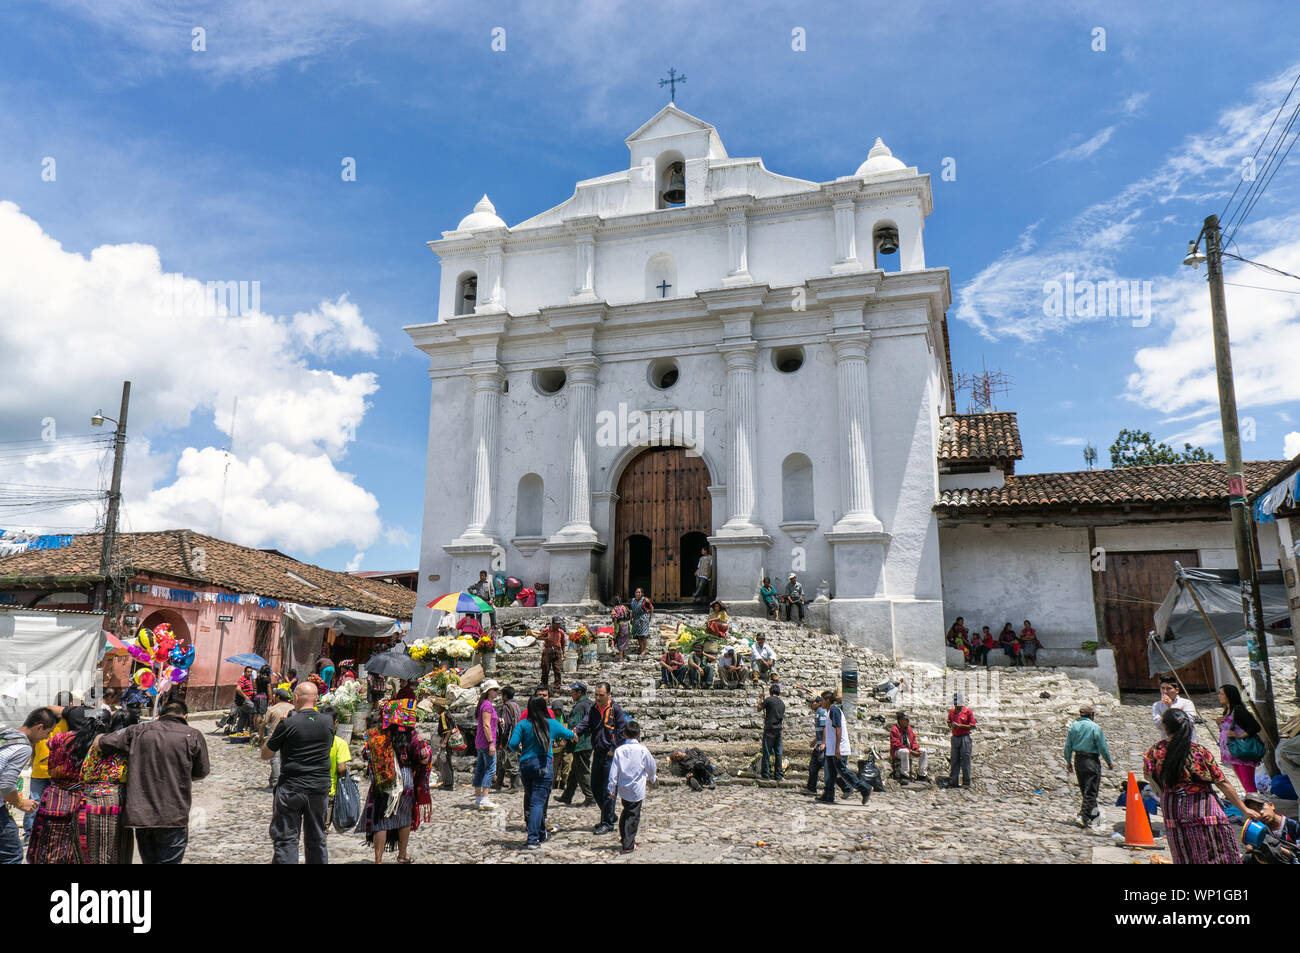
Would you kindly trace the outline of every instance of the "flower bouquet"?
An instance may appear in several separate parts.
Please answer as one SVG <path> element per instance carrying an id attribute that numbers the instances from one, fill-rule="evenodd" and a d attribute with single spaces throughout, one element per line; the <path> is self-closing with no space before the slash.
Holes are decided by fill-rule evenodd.
<path id="1" fill-rule="evenodd" d="M 408 645 L 407 650 L 408 655 L 414 660 L 422 662 L 430 660 L 433 656 L 433 652 L 429 643 L 422 639 L 420 639 Z"/>
<path id="2" fill-rule="evenodd" d="M 324 697 L 323 703 L 333 707 L 340 722 L 350 722 L 363 699 L 360 683 L 354 679 L 344 683 L 338 688 Z"/>
<path id="3" fill-rule="evenodd" d="M 457 638 L 439 637 L 432 640 L 428 643 L 431 655 L 454 660 L 468 660 L 472 657 L 474 649 L 472 641 Z"/>
<path id="4" fill-rule="evenodd" d="M 491 634 L 486 634 L 473 643 L 475 648 L 479 653 L 485 653 L 494 652 L 497 647 L 495 640 Z"/>
<path id="5" fill-rule="evenodd" d="M 574 644 L 581 647 L 591 644 L 595 639 L 585 625 L 579 625 L 573 632 L 569 633 L 569 640 Z"/>

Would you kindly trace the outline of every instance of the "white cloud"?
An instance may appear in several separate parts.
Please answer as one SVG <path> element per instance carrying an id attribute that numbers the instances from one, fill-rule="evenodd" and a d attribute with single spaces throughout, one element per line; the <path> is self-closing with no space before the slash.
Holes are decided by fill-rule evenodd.
<path id="1" fill-rule="evenodd" d="M 1092 156 L 1107 144 L 1114 134 L 1116 127 L 1112 125 L 1100 130 L 1087 140 L 1077 145 L 1062 150 L 1047 161 L 1078 161 Z"/>
<path id="2" fill-rule="evenodd" d="M 1157 321 L 1163 312 L 1162 304 L 1181 295 L 1181 286 L 1192 281 L 1177 264 L 1154 275 L 1123 273 L 1121 263 L 1134 257 L 1144 242 L 1152 239 L 1174 200 L 1220 208 L 1241 177 L 1241 161 L 1253 152 L 1292 81 L 1297 68 L 1295 64 L 1251 90 L 1249 102 L 1224 110 L 1212 128 L 1188 136 L 1153 172 L 1133 182 L 1108 199 L 1090 206 L 1050 232 L 1038 221 L 1009 248 L 955 291 L 953 314 L 991 340 L 1007 337 L 1034 342 L 1084 322 L 1115 321 L 1115 315 L 1074 313 L 1052 316 L 1045 307 L 1045 284 L 1063 281 L 1067 274 L 1092 282 L 1151 280 Z M 1267 235 L 1279 244 L 1286 239 L 1286 227 L 1266 221 L 1267 207 L 1283 207 L 1290 180 L 1285 169 L 1270 186 L 1270 194 L 1257 210 L 1251 238 L 1263 243 Z"/>
<path id="3" fill-rule="evenodd" d="M 412 544 L 413 538 L 409 531 L 399 525 L 389 525 L 384 527 L 383 534 L 386 542 L 394 546 L 406 547 Z"/>
<path id="4" fill-rule="evenodd" d="M 1188 271 L 1187 275 L 1173 284 L 1162 309 L 1163 325 L 1169 330 L 1163 343 L 1138 350 L 1133 357 L 1137 370 L 1127 378 L 1127 395 L 1143 405 L 1186 419 L 1201 415 L 1208 418 L 1179 438 L 1195 443 L 1213 433 L 1213 443 L 1221 443 L 1217 413 L 1218 395 L 1208 298 L 1204 280 Z M 1224 276 L 1229 283 L 1259 285 L 1255 288 L 1232 286 L 1226 288 L 1236 398 L 1240 414 L 1245 418 L 1253 408 L 1300 401 L 1300 376 L 1294 373 L 1294 356 L 1300 353 L 1300 296 L 1276 292 L 1292 290 L 1293 281 L 1264 274 L 1244 265 L 1229 265 Z M 1300 240 L 1259 250 L 1258 258 L 1289 272 L 1300 272 Z M 1291 220 L 1291 235 L 1300 227 L 1300 215 Z"/>
<path id="5" fill-rule="evenodd" d="M 1123 103 L 1120 110 L 1125 117 L 1133 117 L 1139 115 L 1144 105 L 1149 98 L 1150 94 L 1145 92 L 1131 94 Z"/>
<path id="6" fill-rule="evenodd" d="M 0 433 L 37 437 L 44 419 L 52 417 L 61 435 L 88 432 L 88 416 L 98 407 L 115 417 L 122 379 L 133 381 L 123 508 L 129 530 L 190 527 L 250 545 L 277 545 L 309 554 L 345 541 L 364 549 L 381 532 L 377 500 L 338 467 L 378 385 L 374 373 L 341 374 L 308 364 L 311 357 L 349 352 L 374 353 L 377 339 L 346 295 L 287 320 L 259 312 L 198 317 L 159 309 L 158 287 L 164 277 L 158 250 L 143 244 L 103 245 L 85 256 L 66 251 L 13 203 L 0 202 L 0 352 L 6 356 L 6 373 L 0 377 Z M 29 459 L 0 458 L 0 481 L 103 487 L 103 453 L 62 456 L 69 449 L 56 443 L 52 452 Z M 92 525 L 96 506 L 78 508 L 26 514 L 0 511 L 10 525 L 25 517 L 33 525 Z M 178 431 L 207 425 L 229 435 L 235 398 L 239 400 L 231 456 Z M 172 285 L 193 293 L 203 287 L 196 279 L 176 276 Z"/>
<path id="7" fill-rule="evenodd" d="M 1286 434 L 1284 438 L 1284 445 L 1283 456 L 1288 459 L 1292 459 L 1300 454 L 1300 431 L 1294 431 Z"/>
<path id="8" fill-rule="evenodd" d="M 349 573 L 359 571 L 365 557 L 366 553 L 362 551 L 358 551 L 354 555 L 347 563 L 344 571 Z"/>
<path id="9" fill-rule="evenodd" d="M 1061 446 L 1083 446 L 1088 442 L 1086 438 L 1080 437 L 1049 435 L 1048 439 L 1051 443 Z"/>

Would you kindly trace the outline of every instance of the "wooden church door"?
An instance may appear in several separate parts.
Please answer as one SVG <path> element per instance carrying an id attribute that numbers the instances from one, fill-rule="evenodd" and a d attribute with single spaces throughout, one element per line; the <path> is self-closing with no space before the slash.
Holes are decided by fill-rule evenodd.
<path id="1" fill-rule="evenodd" d="M 615 518 L 614 593 L 628 600 L 637 585 L 647 589 L 646 594 L 654 602 L 675 602 L 692 596 L 694 567 L 701 547 L 696 547 L 693 556 L 682 551 L 685 536 L 696 542 L 711 533 L 712 523 L 708 468 L 700 456 L 688 456 L 684 448 L 652 446 L 631 460 L 618 482 Z M 682 564 L 689 557 L 689 568 Z"/>

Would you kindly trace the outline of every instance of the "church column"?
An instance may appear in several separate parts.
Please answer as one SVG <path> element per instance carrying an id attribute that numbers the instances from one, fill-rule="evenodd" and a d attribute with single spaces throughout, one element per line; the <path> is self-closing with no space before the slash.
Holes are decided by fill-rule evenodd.
<path id="1" fill-rule="evenodd" d="M 835 232 L 835 262 L 830 270 L 834 274 L 857 271 L 862 269 L 856 250 L 856 212 L 855 197 L 860 191 L 860 183 L 853 182 L 832 186 L 828 190 L 832 194 Z"/>
<path id="2" fill-rule="evenodd" d="M 503 252 L 502 243 L 498 241 L 487 245 L 484 273 L 480 281 L 479 290 L 483 303 L 476 308 L 476 312 L 503 310 Z"/>
<path id="3" fill-rule="evenodd" d="M 728 519 L 720 531 L 723 535 L 762 531 L 753 522 L 756 498 L 755 485 L 756 442 L 756 343 L 751 342 L 720 346 L 726 365 L 727 423 L 728 452 L 727 461 L 727 485 Z"/>
<path id="4" fill-rule="evenodd" d="M 487 530 L 494 514 L 493 507 L 494 466 L 497 454 L 497 440 L 502 382 L 503 378 L 498 367 L 494 367 L 472 371 L 471 378 L 474 390 L 473 447 L 473 477 L 469 523 L 463 535 L 464 540 L 489 537 Z"/>
<path id="5" fill-rule="evenodd" d="M 595 541 L 597 537 L 590 521 L 591 506 L 590 469 L 593 455 L 598 362 L 594 357 L 578 359 L 565 365 L 567 380 L 569 419 L 569 474 L 566 525 L 558 532 L 557 537 Z"/>
<path id="6" fill-rule="evenodd" d="M 595 300 L 595 232 L 601 222 L 597 216 L 585 216 L 565 223 L 575 240 L 575 269 L 574 292 L 570 298 L 571 302 Z"/>
<path id="7" fill-rule="evenodd" d="M 752 284 L 753 280 L 748 270 L 748 233 L 747 220 L 748 210 L 753 201 L 749 196 L 738 199 L 725 200 L 718 203 L 726 211 L 727 217 L 728 249 L 728 273 L 722 283 L 723 287 Z"/>
<path id="8" fill-rule="evenodd" d="M 878 532 L 883 528 L 874 513 L 871 482 L 871 434 L 868 359 L 870 332 L 864 329 L 856 332 L 838 332 L 831 338 L 835 354 L 838 396 L 841 504 L 842 515 L 835 525 L 835 531 L 857 531 Z"/>

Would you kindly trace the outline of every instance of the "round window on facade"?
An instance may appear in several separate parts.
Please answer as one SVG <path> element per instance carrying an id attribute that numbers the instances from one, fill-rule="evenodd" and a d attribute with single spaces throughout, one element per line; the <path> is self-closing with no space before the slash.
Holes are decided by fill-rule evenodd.
<path id="1" fill-rule="evenodd" d="M 675 360 L 671 358 L 662 358 L 651 362 L 649 369 L 649 381 L 656 389 L 665 390 L 670 388 L 679 380 L 679 369 Z"/>
<path id="2" fill-rule="evenodd" d="M 798 346 L 775 348 L 772 353 L 773 366 L 782 373 L 792 373 L 800 369 L 804 362 L 804 352 L 802 347 Z"/>
<path id="3" fill-rule="evenodd" d="M 564 386 L 566 382 L 566 372 L 561 368 L 548 368 L 535 371 L 533 375 L 533 383 L 536 390 L 543 395 L 552 395 L 558 393 Z"/>

